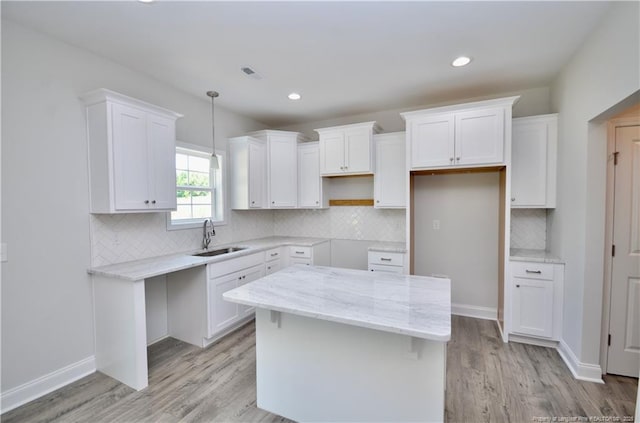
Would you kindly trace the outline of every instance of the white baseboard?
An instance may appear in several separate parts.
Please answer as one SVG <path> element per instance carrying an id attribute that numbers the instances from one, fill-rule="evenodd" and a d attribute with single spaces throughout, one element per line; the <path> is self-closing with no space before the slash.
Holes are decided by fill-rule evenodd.
<path id="1" fill-rule="evenodd" d="M 557 349 L 559 343 L 558 341 L 543 339 L 522 335 L 515 334 L 511 333 L 508 340 L 515 342 L 533 345 L 549 348 Z"/>
<path id="2" fill-rule="evenodd" d="M 497 320 L 497 309 L 495 308 L 478 306 L 463 304 L 451 303 L 451 310 L 452 314 L 456 315 L 476 318 L 480 319 L 493 320 Z"/>
<path id="3" fill-rule="evenodd" d="M 4 413 L 51 392 L 90 374 L 94 373 L 96 369 L 95 356 L 91 356 L 72 364 L 14 388 L 8 390 L 0 394 L 0 413 Z"/>
<path id="4" fill-rule="evenodd" d="M 580 362 L 569 346 L 562 340 L 560 340 L 557 350 L 563 360 L 573 375 L 576 379 L 586 381 L 598 383 L 605 383 L 602 379 L 602 371 L 600 365 L 584 363 Z"/>

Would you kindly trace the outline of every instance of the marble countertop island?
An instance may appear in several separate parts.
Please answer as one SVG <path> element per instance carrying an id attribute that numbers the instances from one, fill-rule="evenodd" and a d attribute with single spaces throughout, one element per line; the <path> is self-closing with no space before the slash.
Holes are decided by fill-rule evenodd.
<path id="1" fill-rule="evenodd" d="M 378 273 L 356 270 L 296 265 L 227 292 L 222 296 L 228 301 L 270 310 L 400 334 L 434 341 L 447 342 L 451 335 L 451 308 L 450 283 L 449 279 L 394 274 Z"/>

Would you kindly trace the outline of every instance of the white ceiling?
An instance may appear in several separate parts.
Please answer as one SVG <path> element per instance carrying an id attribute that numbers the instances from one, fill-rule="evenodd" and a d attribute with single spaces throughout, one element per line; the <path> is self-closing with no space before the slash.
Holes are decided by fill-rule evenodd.
<path id="1" fill-rule="evenodd" d="M 213 88 L 221 93 L 216 103 L 254 118 L 273 127 L 393 108 L 411 107 L 520 89 L 547 86 L 606 13 L 610 2 L 296 2 L 174 2 L 159 0 L 151 4 L 132 2 L 2 2 L 2 16 L 89 50 L 163 81 L 208 101 L 205 92 Z M 454 57 L 465 54 L 474 58 L 472 64 L 464 68 L 453 68 L 450 63 Z M 250 79 L 239 70 L 248 64 L 264 77 L 260 80 Z M 295 103 L 286 99 L 290 91 L 298 91 L 303 98 Z"/>

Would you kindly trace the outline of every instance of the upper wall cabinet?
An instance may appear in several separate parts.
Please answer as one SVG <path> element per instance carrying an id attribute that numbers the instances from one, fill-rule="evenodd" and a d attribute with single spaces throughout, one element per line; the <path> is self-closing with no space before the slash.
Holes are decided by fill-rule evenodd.
<path id="1" fill-rule="evenodd" d="M 319 134 L 320 156 L 320 172 L 322 176 L 335 176 L 365 174 L 370 174 L 374 172 L 373 151 L 373 135 L 380 130 L 374 121 L 356 124 L 317 129 L 314 129 Z"/>
<path id="2" fill-rule="evenodd" d="M 406 121 L 407 135 L 410 163 L 410 170 L 421 170 L 439 168 L 474 167 L 505 164 L 505 145 L 511 133 L 507 131 L 510 126 L 512 106 L 518 97 L 505 98 L 429 109 L 404 113 L 400 114 Z"/>
<path id="3" fill-rule="evenodd" d="M 249 136 L 243 136 L 229 139 L 230 161 L 230 176 L 229 183 L 231 208 L 242 210 L 268 208 L 266 190 L 267 186 L 266 179 L 266 142 Z"/>
<path id="4" fill-rule="evenodd" d="M 537 116 L 513 119 L 512 154 L 511 181 L 511 207 L 516 208 L 555 208 L 556 198 L 556 173 L 557 137 L 557 114 Z"/>
<path id="5" fill-rule="evenodd" d="M 406 184 L 407 180 L 406 159 L 406 136 L 405 132 L 390 133 L 374 135 L 375 155 L 374 196 L 374 208 L 402 208 L 406 207 Z"/>
<path id="6" fill-rule="evenodd" d="M 266 142 L 267 172 L 267 208 L 296 208 L 297 204 L 297 157 L 298 155 L 297 144 L 304 140 L 303 134 L 297 132 L 293 132 L 272 130 L 264 130 L 248 134 Z"/>
<path id="7" fill-rule="evenodd" d="M 176 210 L 175 144 L 176 135 L 175 121 L 183 115 L 104 89 L 99 89 L 86 94 L 80 98 L 86 103 L 87 117 L 90 188 L 90 212 L 107 214 L 163 211 Z"/>
<path id="8" fill-rule="evenodd" d="M 298 144 L 298 208 L 324 208 L 328 207 L 328 199 L 326 187 L 327 179 L 320 176 L 320 165 L 319 142 L 306 142 Z"/>

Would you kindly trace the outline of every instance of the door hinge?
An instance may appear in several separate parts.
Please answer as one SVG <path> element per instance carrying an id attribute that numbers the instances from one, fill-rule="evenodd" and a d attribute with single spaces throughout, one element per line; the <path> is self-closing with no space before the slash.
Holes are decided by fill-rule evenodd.
<path id="1" fill-rule="evenodd" d="M 615 257 L 615 245 L 612 245 L 612 252 L 611 250 L 612 257 Z"/>
<path id="2" fill-rule="evenodd" d="M 618 164 L 618 158 L 619 152 L 614 152 L 613 154 L 614 162 L 614 166 Z"/>
<path id="3" fill-rule="evenodd" d="M 608 334 L 608 346 L 612 345 L 611 344 L 611 334 Z"/>

